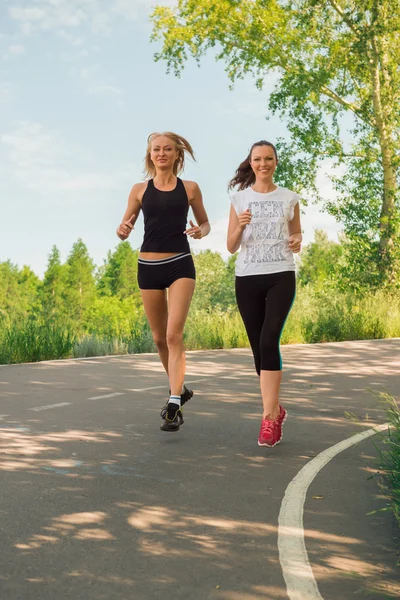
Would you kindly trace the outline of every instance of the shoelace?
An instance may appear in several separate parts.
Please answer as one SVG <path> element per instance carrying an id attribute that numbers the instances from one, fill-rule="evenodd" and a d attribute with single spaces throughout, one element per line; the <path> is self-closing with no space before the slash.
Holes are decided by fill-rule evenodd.
<path id="1" fill-rule="evenodd" d="M 171 407 L 167 407 L 166 417 L 166 420 L 170 421 L 174 421 L 177 417 L 180 409 L 179 408 L 175 410 L 170 408 Z"/>
<path id="2" fill-rule="evenodd" d="M 276 427 L 278 423 L 277 419 L 274 420 L 270 419 L 263 419 L 262 424 L 262 434 L 271 434 L 274 432 L 274 428 Z"/>

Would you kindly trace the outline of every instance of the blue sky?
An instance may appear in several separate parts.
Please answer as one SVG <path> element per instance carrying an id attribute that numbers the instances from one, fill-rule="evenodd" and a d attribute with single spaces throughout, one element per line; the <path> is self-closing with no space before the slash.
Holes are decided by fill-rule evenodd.
<path id="1" fill-rule="evenodd" d="M 204 59 L 200 69 L 191 61 L 180 79 L 165 73 L 165 62 L 154 63 L 153 56 L 160 46 L 149 41 L 151 27 L 148 17 L 155 0 L 2 0 L 0 12 L 0 261 L 9 259 L 20 266 L 28 264 L 39 276 L 43 276 L 51 246 L 57 245 L 64 261 L 74 242 L 81 236 L 97 266 L 102 264 L 108 252 L 119 244 L 114 232 L 122 217 L 131 185 L 141 178 L 147 136 L 154 131 L 173 130 L 188 138 L 195 150 L 197 162 L 187 164 L 184 177 L 199 182 L 213 230 L 210 236 L 191 245 L 198 249 L 212 248 L 225 254 L 225 238 L 229 205 L 226 189 L 228 181 L 253 142 L 264 137 L 272 141 L 285 133 L 285 125 L 276 116 L 266 121 L 268 92 L 272 90 L 273 80 L 267 80 L 264 91 L 258 92 L 251 77 L 239 83 L 232 92 L 222 63 L 216 63 L 211 56 Z M 301 218 L 306 242 L 311 241 L 315 227 L 325 229 L 334 240 L 340 227 L 329 217 L 312 205 Z M 140 218 L 130 240 L 134 248 L 139 247 L 142 239 L 142 222 Z M 321 172 L 320 185 L 326 198 L 331 192 L 325 172 Z M 172 0 L 162 0 L 157 4 L 173 4 Z"/>

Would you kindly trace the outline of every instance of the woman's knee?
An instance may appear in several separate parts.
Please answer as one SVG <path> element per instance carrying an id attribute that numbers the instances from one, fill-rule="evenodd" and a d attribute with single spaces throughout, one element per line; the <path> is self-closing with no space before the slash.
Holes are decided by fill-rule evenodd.
<path id="1" fill-rule="evenodd" d="M 158 349 L 165 348 L 167 347 L 166 333 L 154 332 L 152 333 L 153 337 L 153 340 Z"/>
<path id="2" fill-rule="evenodd" d="M 168 347 L 172 347 L 181 345 L 183 342 L 183 332 L 171 331 L 167 331 L 166 340 Z"/>
<path id="3" fill-rule="evenodd" d="M 260 342 L 260 351 L 261 355 L 275 351 L 278 351 L 281 332 L 279 329 L 275 331 L 271 330 L 266 334 L 261 337 Z"/>
<path id="4" fill-rule="evenodd" d="M 279 346 L 279 335 L 265 336 L 260 342 L 260 353 L 261 357 L 260 362 L 260 366 L 261 370 L 281 370 L 281 360 Z"/>

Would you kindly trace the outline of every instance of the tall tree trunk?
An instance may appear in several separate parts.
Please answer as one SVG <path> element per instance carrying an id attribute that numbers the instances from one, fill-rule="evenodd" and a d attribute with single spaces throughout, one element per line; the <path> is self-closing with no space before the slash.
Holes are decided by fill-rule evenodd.
<path id="1" fill-rule="evenodd" d="M 395 267 L 392 254 L 396 232 L 396 211 L 395 202 L 397 187 L 394 163 L 395 153 L 394 153 L 391 128 L 388 124 L 390 121 L 388 112 L 390 108 L 384 105 L 382 98 L 388 94 L 383 94 L 380 76 L 381 72 L 380 64 L 386 62 L 380 60 L 378 47 L 377 41 L 373 37 L 370 58 L 372 82 L 373 105 L 375 117 L 375 123 L 381 150 L 383 174 L 384 178 L 383 196 L 379 224 L 380 235 L 379 246 L 385 278 L 389 281 L 393 279 Z M 382 75 L 385 88 L 390 84 L 386 72 Z"/>

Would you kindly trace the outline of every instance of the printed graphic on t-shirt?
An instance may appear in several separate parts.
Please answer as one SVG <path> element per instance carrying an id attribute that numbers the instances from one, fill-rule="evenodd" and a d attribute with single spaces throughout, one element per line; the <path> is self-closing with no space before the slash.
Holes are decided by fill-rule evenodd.
<path id="1" fill-rule="evenodd" d="M 244 264 L 252 263 L 275 262 L 286 261 L 287 259 L 283 253 L 285 246 L 285 242 L 283 241 L 270 246 L 262 244 L 256 244 L 246 245 L 245 250 L 245 255 Z"/>
<path id="2" fill-rule="evenodd" d="M 258 222 L 252 223 L 247 226 L 248 230 L 245 237 L 246 243 L 249 241 L 270 240 L 274 240 L 283 239 L 284 227 L 284 222 Z"/>
<path id="3" fill-rule="evenodd" d="M 265 200 L 261 201 L 249 201 L 249 209 L 251 213 L 253 218 L 278 217 L 284 217 L 284 213 L 283 202 L 276 201 L 270 200 Z"/>
<path id="4" fill-rule="evenodd" d="M 283 252 L 285 247 L 284 234 L 284 209 L 283 202 L 268 200 L 262 201 L 250 201 L 248 206 L 252 216 L 252 222 L 247 226 L 243 241 L 245 246 L 245 251 L 244 264 L 250 264 L 269 262 L 279 262 L 287 260 Z M 269 241 L 274 241 L 273 244 L 264 243 Z M 254 244 L 248 242 L 259 242 Z"/>
<path id="5" fill-rule="evenodd" d="M 251 222 L 245 227 L 241 242 L 241 248 L 236 263 L 235 272 L 237 276 L 256 275 L 295 270 L 295 265 L 293 255 L 288 246 L 289 230 L 288 223 L 293 217 L 294 205 L 298 200 L 297 195 L 289 189 L 279 187 L 275 190 L 267 194 L 258 193 L 250 187 L 235 193 L 230 197 L 237 215 L 248 209 L 252 216 Z"/>

